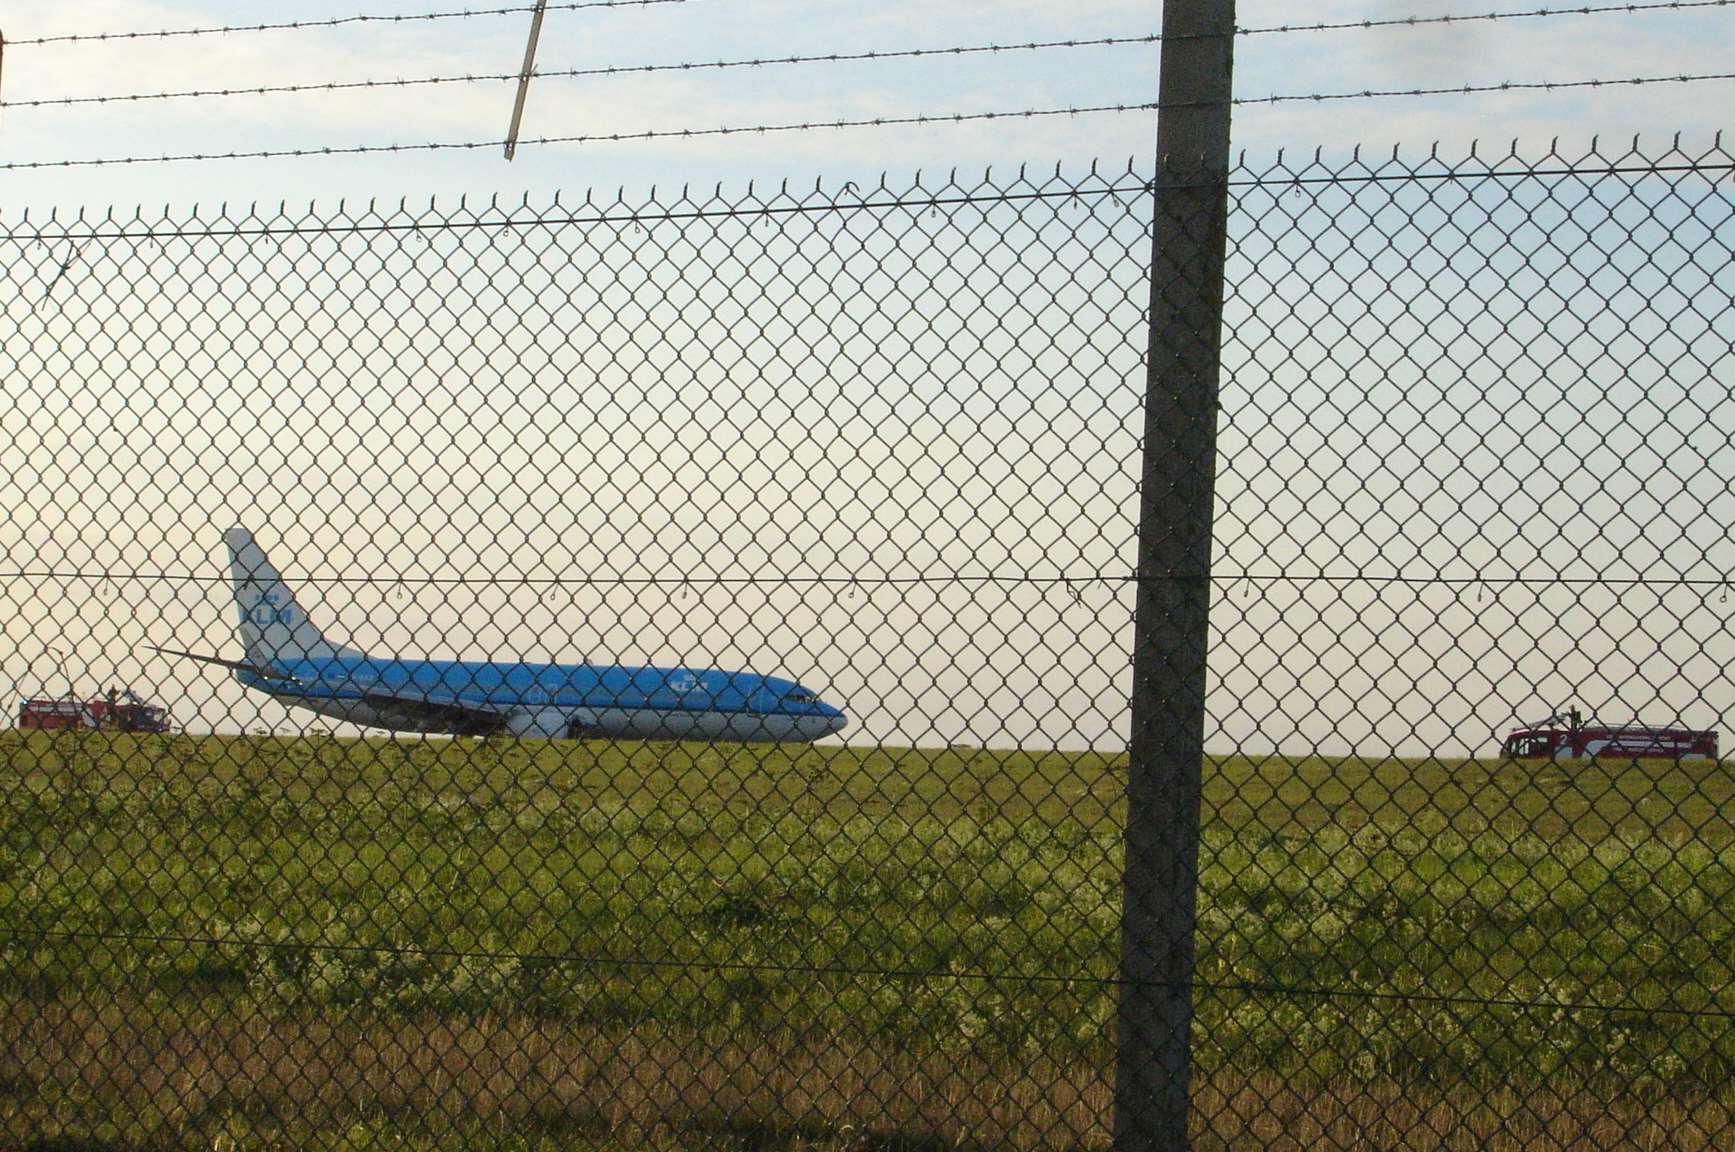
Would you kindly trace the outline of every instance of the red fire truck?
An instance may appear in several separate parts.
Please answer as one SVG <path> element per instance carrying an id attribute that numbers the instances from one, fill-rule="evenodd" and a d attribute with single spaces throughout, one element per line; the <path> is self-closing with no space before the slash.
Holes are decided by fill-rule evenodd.
<path id="1" fill-rule="evenodd" d="M 58 730 L 70 728 L 133 732 L 161 733 L 169 731 L 168 717 L 165 709 L 148 703 L 129 690 L 110 689 L 104 697 L 82 700 L 70 695 L 65 697 L 26 699 L 20 704 L 18 726 L 24 729 Z"/>
<path id="2" fill-rule="evenodd" d="M 1518 759 L 1581 758 L 1603 756 L 1628 758 L 1717 759 L 1719 755 L 1719 737 L 1717 731 L 1646 727 L 1638 724 L 1613 726 L 1584 721 L 1576 707 L 1539 723 L 1509 732 L 1502 742 L 1502 755 Z"/>

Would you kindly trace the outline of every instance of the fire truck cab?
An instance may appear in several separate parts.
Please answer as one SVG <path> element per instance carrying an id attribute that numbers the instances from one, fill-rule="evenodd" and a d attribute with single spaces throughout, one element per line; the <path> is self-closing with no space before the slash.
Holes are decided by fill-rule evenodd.
<path id="1" fill-rule="evenodd" d="M 1719 733 L 1678 728 L 1659 728 L 1636 725 L 1609 726 L 1584 721 L 1576 707 L 1546 720 L 1508 733 L 1502 741 L 1502 756 L 1515 759 L 1558 759 L 1606 756 L 1626 758 L 1717 759 L 1719 755 Z"/>

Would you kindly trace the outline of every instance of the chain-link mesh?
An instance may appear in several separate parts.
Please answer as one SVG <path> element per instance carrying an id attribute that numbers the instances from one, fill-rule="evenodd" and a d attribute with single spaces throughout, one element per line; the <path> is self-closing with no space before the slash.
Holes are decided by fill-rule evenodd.
<path id="1" fill-rule="evenodd" d="M 1100 1148 L 1113 1136 L 1129 707 L 1153 208 L 1150 173 L 1134 169 L 512 204 L 229 210 L 12 222 L 1 235 L 4 669 L 20 731 L 0 733 L 0 1145 L 45 1148 Z M 1191 1125 L 1198 1148 L 1716 1148 L 1735 1142 L 1735 783 L 1709 741 L 1735 710 L 1728 584 L 1735 566 L 1735 199 L 1729 155 L 1670 150 L 1245 164 L 1231 177 L 1192 1029 Z"/>

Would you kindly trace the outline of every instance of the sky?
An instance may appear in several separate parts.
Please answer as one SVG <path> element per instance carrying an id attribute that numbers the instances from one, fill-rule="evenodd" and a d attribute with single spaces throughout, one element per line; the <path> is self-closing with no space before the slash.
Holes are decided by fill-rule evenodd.
<path id="1" fill-rule="evenodd" d="M 757 179 L 857 180 L 888 172 L 1148 157 L 1156 135 L 1149 111 L 1045 120 L 821 131 L 760 136 L 527 147 L 509 164 L 497 152 L 193 163 L 3 174 L 0 209 L 200 202 L 513 194 Z M 198 37 L 39 45 L 15 43 L 36 36 L 432 11 L 430 0 L 185 3 L 94 0 L 88 3 L 0 3 L 0 28 L 8 38 L 2 95 L 8 102 L 50 97 L 516 71 L 522 59 L 529 18 L 513 16 Z M 956 57 L 536 81 L 527 104 L 524 135 L 561 135 L 1146 102 L 1155 97 L 1159 48 L 1151 44 Z M 1727 72 L 1735 9 L 1718 8 L 1240 37 L 1236 47 L 1237 96 Z M 1159 31 L 1160 5 L 1129 0 L 972 0 L 946 5 L 693 0 L 651 6 L 550 12 L 537 59 L 544 70 L 1140 35 Z M 0 159 L 25 160 L 503 138 L 514 86 L 486 84 L 5 110 L 0 116 Z M 1256 159 L 1281 149 L 1461 146 L 1470 140 L 1538 143 L 1559 135 L 1575 146 L 1593 135 L 1709 135 L 1721 128 L 1735 82 L 1237 107 L 1234 142 Z M 1241 3 L 1236 19 L 1243 28 L 1538 7 L 1435 0 L 1331 1 L 1306 5 Z"/>
<path id="2" fill-rule="evenodd" d="M 117 678 L 154 689 L 189 727 L 297 727 L 295 718 L 198 669 L 164 670 L 145 643 L 224 652 L 234 639 L 214 540 L 231 521 L 249 524 L 338 637 L 397 653 L 734 665 L 809 682 L 851 710 L 853 742 L 1115 747 L 1125 740 L 1131 601 L 1126 585 L 733 588 L 706 580 L 749 573 L 1116 572 L 1132 553 L 1149 199 L 1103 192 L 1118 172 L 1148 170 L 1155 120 L 1139 114 L 522 149 L 510 165 L 493 151 L 0 171 L 0 261 L 19 290 L 0 305 L 0 418 L 17 460 L 0 484 L 0 551 L 19 569 L 190 572 L 216 581 L 7 581 L 4 676 L 19 693 L 61 680 L 47 649 L 60 645 L 80 682 Z M 1495 729 L 1574 699 L 1609 713 L 1714 726 L 1735 719 L 1735 633 L 1715 588 L 1481 587 L 1480 576 L 1717 576 L 1735 568 L 1734 426 L 1732 200 L 1724 185 L 1614 180 L 1560 192 L 1539 184 L 1240 191 L 1233 214 L 1217 520 L 1218 572 L 1418 570 L 1457 581 L 1423 587 L 1248 579 L 1217 588 L 1208 745 L 1216 750 L 1484 752 Z M 1145 46 L 534 83 L 524 133 L 565 134 L 1145 101 L 1155 92 L 1157 48 Z M 1735 7 L 1428 27 L 1243 36 L 1237 43 L 1238 95 L 1725 71 Z M 1141 34 L 1156 30 L 1156 4 L 803 5 L 695 1 L 548 15 L 538 62 L 561 68 Z M 1237 107 L 1234 138 L 1251 169 L 1298 158 L 1502 152 L 1584 154 L 1593 140 L 1709 147 L 1732 85 L 1708 84 Z M 0 93 L 8 102 L 48 96 L 507 71 L 522 59 L 523 15 L 177 39 L 8 47 Z M 490 84 L 0 111 L 0 161 L 498 138 L 513 88 Z M 84 209 L 200 223 L 260 214 L 318 221 L 457 213 L 457 205 L 651 201 L 885 181 L 894 190 L 1054 172 L 1057 162 L 1090 198 L 960 211 L 461 233 L 107 243 L 88 249 L 35 239 Z M 99 3 L 0 6 L 6 38 L 284 19 L 283 6 Z M 598 577 L 579 591 L 424 585 L 420 578 L 476 575 Z M 1309 6 L 1310 22 L 1485 9 L 1343 3 Z M 303 18 L 426 9 L 383 3 L 297 5 Z M 1293 7 L 1241 5 L 1243 28 L 1297 20 Z M 672 574 L 700 577 L 692 587 L 609 583 Z"/>

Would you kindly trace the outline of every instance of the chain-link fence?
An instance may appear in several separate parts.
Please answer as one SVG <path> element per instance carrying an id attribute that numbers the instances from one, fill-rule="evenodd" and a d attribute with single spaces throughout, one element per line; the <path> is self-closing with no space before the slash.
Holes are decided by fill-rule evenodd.
<path id="1" fill-rule="evenodd" d="M 1129 697 L 1153 202 L 1148 172 L 924 175 L 908 185 L 748 188 L 568 202 L 202 211 L 13 221 L 0 236 L 5 668 L 20 730 L 0 734 L 0 1143 L 31 1148 L 1106 1147 L 1113 1131 Z M 1735 1142 L 1735 785 L 1710 736 L 1735 714 L 1728 584 L 1735 566 L 1735 192 L 1728 153 L 1672 149 L 1244 162 L 1231 178 L 1192 1043 L 1192 1124 L 1198 1148 L 1715 1148 Z"/>

